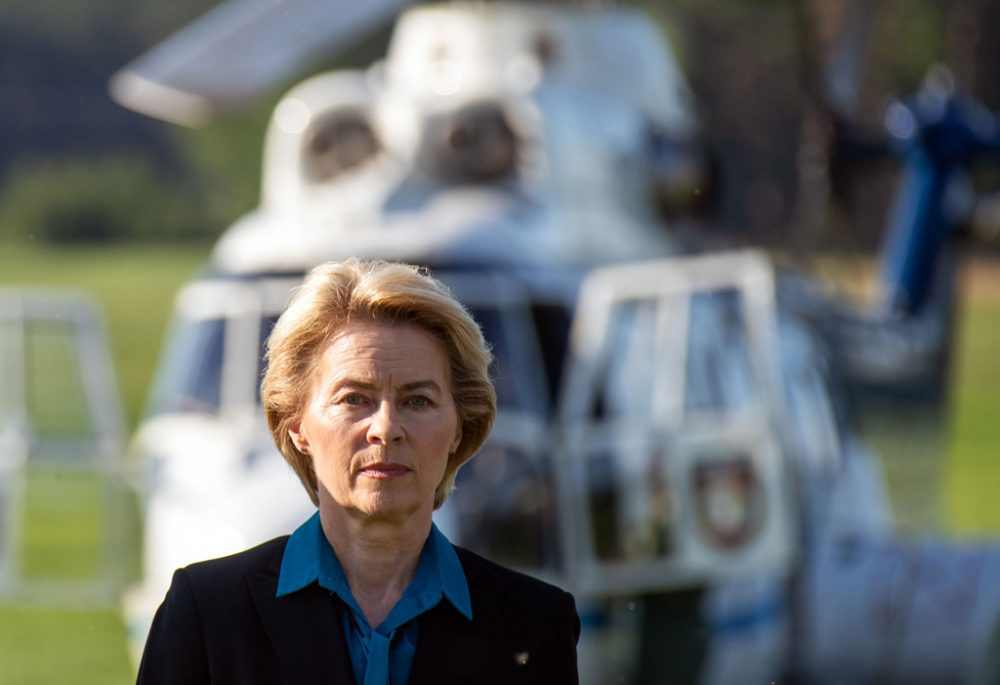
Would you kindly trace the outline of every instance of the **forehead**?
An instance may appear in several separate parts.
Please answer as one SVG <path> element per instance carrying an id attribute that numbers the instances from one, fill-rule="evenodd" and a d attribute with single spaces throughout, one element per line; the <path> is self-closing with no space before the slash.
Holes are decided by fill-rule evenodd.
<path id="1" fill-rule="evenodd" d="M 347 373 L 361 369 L 402 371 L 430 376 L 445 375 L 448 367 L 448 361 L 444 346 L 433 336 L 421 327 L 411 324 L 393 324 L 381 322 L 354 322 L 347 324 L 334 334 L 323 350 L 320 371 L 323 375 Z"/>

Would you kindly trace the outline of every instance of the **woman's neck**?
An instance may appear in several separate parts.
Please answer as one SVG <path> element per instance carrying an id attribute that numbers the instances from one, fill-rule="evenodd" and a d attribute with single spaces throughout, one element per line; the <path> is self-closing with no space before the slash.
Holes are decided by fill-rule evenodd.
<path id="1" fill-rule="evenodd" d="M 320 509 L 320 514 L 323 531 L 343 569 L 352 594 L 363 612 L 370 626 L 374 629 L 384 621 L 413 579 L 421 552 L 430 532 L 432 517 L 415 515 L 402 520 L 373 519 L 369 517 L 352 517 L 345 512 Z"/>

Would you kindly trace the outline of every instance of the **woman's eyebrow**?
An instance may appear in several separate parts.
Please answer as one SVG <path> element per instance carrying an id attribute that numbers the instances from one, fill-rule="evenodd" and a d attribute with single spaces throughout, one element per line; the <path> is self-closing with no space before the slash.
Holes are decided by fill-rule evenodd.
<path id="1" fill-rule="evenodd" d="M 332 389 L 342 389 L 346 388 L 373 391 L 378 388 L 377 384 L 370 382 L 354 378 L 346 377 L 347 378 L 336 379 L 331 385 Z M 420 379 L 399 385 L 396 389 L 400 391 L 410 391 L 418 389 L 430 389 L 441 393 L 441 387 L 434 379 Z"/>
<path id="2" fill-rule="evenodd" d="M 376 384 L 358 379 L 354 378 L 346 377 L 334 379 L 330 386 L 334 390 L 338 390 L 346 388 L 353 389 L 373 391 L 377 388 Z"/>
<path id="3" fill-rule="evenodd" d="M 402 391 L 409 391 L 419 389 L 431 389 L 441 393 L 441 389 L 438 383 L 432 379 L 426 379 L 422 380 L 412 381 L 398 386 L 398 389 Z"/>

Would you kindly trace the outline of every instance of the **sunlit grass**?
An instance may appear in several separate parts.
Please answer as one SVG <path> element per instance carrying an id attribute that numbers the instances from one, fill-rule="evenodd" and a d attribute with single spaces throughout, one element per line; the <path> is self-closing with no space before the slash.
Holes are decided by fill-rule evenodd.
<path id="1" fill-rule="evenodd" d="M 948 526 L 941 490 L 942 474 L 947 465 L 945 455 L 950 437 L 947 417 L 934 410 L 921 410 L 915 409 L 893 415 L 885 415 L 866 421 L 865 436 L 880 459 L 896 526 L 901 534 L 922 534 L 940 531 Z"/>
<path id="2" fill-rule="evenodd" d="M 950 527 L 959 534 L 978 536 L 1000 536 L 1000 299 L 973 300 L 966 305 L 959 329 L 959 354 L 956 358 L 952 434 L 944 484 Z"/>
<path id="3" fill-rule="evenodd" d="M 84 592 L 88 581 L 101 577 L 118 587 L 126 575 L 135 573 L 137 548 L 126 536 L 109 546 L 110 538 L 126 526 L 135 527 L 136 512 L 126 502 L 123 491 L 114 489 L 115 482 L 105 482 L 93 472 L 38 467 L 27 470 L 23 491 L 24 517 L 20 543 L 15 551 L 28 596 L 27 603 L 0 604 L 0 684 L 71 683 L 99 685 L 130 682 L 135 679 L 126 649 L 125 627 L 114 603 L 96 609 Z M 33 584 L 69 581 L 79 589 L 53 597 Z"/>
<path id="4" fill-rule="evenodd" d="M 23 537 L 22 572 L 26 578 L 86 578 L 95 576 L 100 571 L 102 510 L 102 483 L 94 472 L 77 472 L 55 469 L 32 469 L 27 480 Z"/>
<path id="5" fill-rule="evenodd" d="M 141 414 L 177 289 L 207 260 L 208 246 L 168 247 L 42 248 L 31 245 L 0 244 L 0 285 L 82 289 L 95 296 L 103 307 L 128 426 L 133 427 Z M 136 549 L 108 549 L 104 537 L 114 531 L 136 540 L 137 515 L 117 484 L 103 484 L 95 474 L 53 469 L 30 469 L 23 491 L 25 510 L 18 555 L 26 581 L 88 579 L 114 565 L 113 572 L 123 576 L 136 573 Z M 65 683 L 100 685 L 134 682 L 134 676 L 127 652 L 125 629 L 118 608 L 90 609 L 7 605 L 0 605 L 0 685 Z M 49 436 L 79 435 L 90 421 L 67 396 L 80 390 L 60 383 L 73 376 L 64 341 L 42 330 L 36 342 L 47 352 L 27 361 L 36 394 L 29 409 L 36 426 Z"/>
<path id="6" fill-rule="evenodd" d="M 966 261 L 963 267 L 952 359 L 949 403 L 940 419 L 916 412 L 891 418 L 871 427 L 869 435 L 881 455 L 895 515 L 904 530 L 917 532 L 941 530 L 966 537 L 1000 537 L 1000 426 L 1000 257 L 982 257 Z M 820 269 L 845 295 L 861 299 L 872 296 L 874 263 L 865 260 L 833 259 L 820 262 Z"/>
<path id="7" fill-rule="evenodd" d="M 116 610 L 84 611 L 52 609 L 0 607 L 0 685 L 51 685 L 57 683 L 72 683 L 76 685 L 115 685 L 135 682 L 126 650 L 125 628 Z"/>

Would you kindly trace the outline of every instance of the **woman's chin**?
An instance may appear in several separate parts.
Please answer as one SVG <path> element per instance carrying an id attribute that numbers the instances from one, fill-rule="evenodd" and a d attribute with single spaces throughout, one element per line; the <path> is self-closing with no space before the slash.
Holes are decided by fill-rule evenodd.
<path id="1" fill-rule="evenodd" d="M 364 494 L 357 503 L 357 510 L 363 515 L 378 518 L 405 518 L 417 513 L 421 508 L 411 493 L 393 492 L 389 489 L 377 489 Z M 432 505 L 427 507 L 428 511 L 432 510 Z"/>

